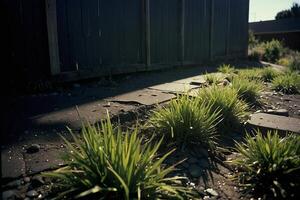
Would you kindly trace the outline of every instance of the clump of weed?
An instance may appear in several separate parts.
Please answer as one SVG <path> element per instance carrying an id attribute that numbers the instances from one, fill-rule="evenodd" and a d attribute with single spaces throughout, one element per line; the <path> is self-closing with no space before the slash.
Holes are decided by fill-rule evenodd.
<path id="1" fill-rule="evenodd" d="M 154 112 L 150 119 L 150 123 L 157 129 L 160 134 L 163 134 L 167 141 L 175 141 L 178 145 L 182 146 L 197 144 L 201 144 L 209 147 L 214 148 L 216 140 L 217 133 L 216 132 L 216 127 L 220 120 L 220 108 L 216 109 L 215 108 L 210 100 L 205 103 L 200 102 L 198 98 L 190 98 L 187 94 L 182 96 L 178 96 L 176 99 L 172 100 L 168 106 L 158 110 Z"/>
<path id="2" fill-rule="evenodd" d="M 243 101 L 239 99 L 238 92 L 234 89 L 230 87 L 226 87 L 210 86 L 212 87 L 200 89 L 198 95 L 199 101 L 203 103 L 208 102 L 212 102 L 212 107 L 211 105 L 212 110 L 216 110 L 221 109 L 221 116 L 223 120 L 219 123 L 217 127 L 219 132 L 223 134 L 227 134 L 234 130 L 238 129 L 243 121 L 246 115 L 246 111 L 248 108 L 247 104 Z"/>
<path id="3" fill-rule="evenodd" d="M 263 86 L 260 81 L 249 81 L 249 80 L 237 77 L 234 77 L 232 81 L 232 87 L 237 90 L 239 97 L 250 105 L 254 105 L 259 103 L 259 98 L 260 94 L 261 90 L 262 92 Z"/>
<path id="4" fill-rule="evenodd" d="M 275 78 L 280 75 L 280 73 L 272 68 L 273 67 L 265 67 L 261 69 L 259 73 L 260 73 L 260 78 L 261 76 L 262 81 L 266 82 L 270 82 Z"/>
<path id="5" fill-rule="evenodd" d="M 189 199 L 193 193 L 190 188 L 182 186 L 181 181 L 184 177 L 166 177 L 175 170 L 174 166 L 163 168 L 162 163 L 173 151 L 167 153 L 161 157 L 158 157 L 157 152 L 161 144 L 162 140 L 152 145 L 151 141 L 145 143 L 142 138 L 138 137 L 138 131 L 137 127 L 134 131 L 123 134 L 120 128 L 114 128 L 111 123 L 108 116 L 106 121 L 102 121 L 100 125 L 94 126 L 88 124 L 82 128 L 82 140 L 72 134 L 74 139 L 75 145 L 64 139 L 67 145 L 68 151 L 66 156 L 67 166 L 50 173 L 46 173 L 43 175 L 61 180 L 58 185 L 62 192 L 58 194 L 58 198 L 63 198 L 68 197 L 71 199 L 83 197 L 87 199 L 174 199 L 181 199 L 185 198 Z"/>
<path id="6" fill-rule="evenodd" d="M 290 135 L 283 138 L 280 138 L 276 131 L 268 131 L 267 135 L 264 137 L 260 131 L 256 131 L 256 135 L 254 138 L 249 134 L 246 136 L 245 143 L 236 143 L 236 149 L 239 154 L 232 162 L 233 164 L 237 165 L 239 173 L 237 177 L 242 186 L 244 186 L 249 189 L 253 189 L 259 193 L 264 193 L 265 197 L 270 195 L 279 199 L 286 198 L 293 198 L 297 199 L 295 196 L 298 192 L 300 180 L 300 137 L 295 135 Z"/>
<path id="7" fill-rule="evenodd" d="M 274 90 L 282 92 L 286 94 L 296 94 L 300 92 L 300 77 L 298 74 L 291 72 L 283 75 L 281 75 L 275 78 L 272 82 L 273 86 L 272 86 Z"/>
<path id="8" fill-rule="evenodd" d="M 220 81 L 221 83 L 221 77 L 216 74 L 212 73 L 206 73 L 204 77 L 204 78 L 207 84 L 208 83 L 209 85 L 218 84 Z"/>
<path id="9" fill-rule="evenodd" d="M 218 67 L 218 71 L 224 73 L 224 74 L 228 74 L 235 73 L 235 71 L 236 71 L 234 67 L 230 65 L 222 64 L 224 65 L 222 65 Z"/>

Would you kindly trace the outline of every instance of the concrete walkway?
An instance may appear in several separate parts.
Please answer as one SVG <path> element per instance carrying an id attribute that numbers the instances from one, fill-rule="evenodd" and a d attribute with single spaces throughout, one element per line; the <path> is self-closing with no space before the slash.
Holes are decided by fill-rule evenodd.
<path id="1" fill-rule="evenodd" d="M 207 71 L 212 71 L 216 68 L 208 67 L 192 67 L 194 68 L 176 69 L 160 72 L 152 72 L 123 76 L 116 81 L 105 82 L 103 80 L 86 83 L 77 83 L 65 88 L 51 93 L 27 96 L 17 98 L 10 102 L 9 109 L 6 115 L 5 130 L 5 141 L 2 147 L 1 153 L 2 171 L 2 178 L 15 178 L 36 173 L 63 165 L 63 161 L 59 157 L 65 148 L 58 134 L 66 134 L 66 125 L 74 130 L 79 130 L 81 126 L 82 117 L 92 123 L 97 122 L 106 117 L 107 109 L 112 117 L 118 117 L 135 111 L 142 107 L 147 107 L 152 108 L 159 104 L 170 100 L 176 96 L 176 93 L 188 92 L 189 90 L 199 88 L 204 81 L 202 74 Z M 30 154 L 27 150 L 35 146 L 39 147 L 36 152 Z M 80 113 L 79 117 L 78 109 Z"/>
<path id="2" fill-rule="evenodd" d="M 141 109 L 153 109 L 156 105 L 170 100 L 175 97 L 177 93 L 182 93 L 197 89 L 204 83 L 203 73 L 208 72 L 212 72 L 217 68 L 213 66 L 209 67 L 193 67 L 181 69 L 172 69 L 167 71 L 151 72 L 120 76 L 114 81 L 96 80 L 98 81 L 77 83 L 51 93 L 19 97 L 11 100 L 5 107 L 4 117 L 5 115 L 4 128 L 2 139 L 1 156 L 2 179 L 14 179 L 21 176 L 31 175 L 46 170 L 64 165 L 63 161 L 60 158 L 61 153 L 65 151 L 65 147 L 58 134 L 65 136 L 69 135 L 66 130 L 66 125 L 74 130 L 79 130 L 81 126 L 82 117 L 92 123 L 98 122 L 105 117 L 108 109 L 111 117 L 117 118 L 128 117 L 130 113 L 139 114 Z M 253 66 L 253 64 L 245 64 L 244 66 Z"/>

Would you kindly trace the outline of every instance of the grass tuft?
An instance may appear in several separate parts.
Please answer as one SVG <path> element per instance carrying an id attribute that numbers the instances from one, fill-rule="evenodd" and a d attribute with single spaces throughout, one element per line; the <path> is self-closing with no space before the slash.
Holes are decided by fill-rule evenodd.
<path id="1" fill-rule="evenodd" d="M 162 140 L 152 146 L 149 142 L 143 144 L 143 139 L 137 136 L 138 131 L 137 127 L 134 131 L 123 134 L 120 128 L 114 128 L 111 123 L 108 116 L 106 121 L 102 121 L 100 125 L 94 126 L 88 124 L 82 128 L 82 141 L 72 133 L 75 145 L 65 139 L 68 150 L 66 157 L 68 163 L 67 167 L 62 168 L 50 173 L 45 173 L 46 176 L 59 179 L 61 192 L 59 194 L 59 198 L 69 197 L 70 199 L 83 197 L 87 199 L 95 198 L 100 199 L 165 199 L 173 198 L 178 199 L 188 198 L 193 194 L 189 188 L 182 186 L 181 181 L 185 178 L 181 177 L 166 177 L 175 170 L 174 166 L 163 168 L 162 163 L 173 151 L 167 153 L 161 157 L 156 156 Z"/>
<path id="2" fill-rule="evenodd" d="M 261 69 L 260 72 L 260 76 L 262 81 L 267 82 L 271 82 L 272 80 L 280 75 L 280 73 L 272 68 L 273 67 L 265 67 Z"/>
<path id="3" fill-rule="evenodd" d="M 249 189 L 253 189 L 260 194 L 260 192 L 279 198 L 294 198 L 300 185 L 300 137 L 291 135 L 284 138 L 280 138 L 276 131 L 268 131 L 266 136 L 263 136 L 260 131 L 256 131 L 257 136 L 251 137 L 248 133 L 245 143 L 236 143 L 236 149 L 239 154 L 240 155 L 231 162 L 239 167 L 238 178 L 242 186 L 244 186 Z"/>
<path id="4" fill-rule="evenodd" d="M 234 67 L 230 65 L 222 64 L 224 65 L 222 65 L 218 67 L 218 71 L 224 73 L 224 74 L 228 74 L 235 73 L 235 71 L 236 71 Z"/>
<path id="5" fill-rule="evenodd" d="M 212 86 L 208 88 L 203 88 L 199 90 L 198 99 L 199 97 L 199 102 L 204 103 L 212 103 L 211 108 L 213 110 L 217 110 L 221 109 L 222 123 L 219 123 L 217 127 L 219 133 L 227 134 L 234 130 L 238 129 L 243 121 L 243 120 L 246 115 L 246 111 L 248 107 L 246 103 L 239 99 L 238 92 L 234 89 L 230 87 L 222 87 Z"/>
<path id="6" fill-rule="evenodd" d="M 216 74 L 212 73 L 206 73 L 204 77 L 204 78 L 207 84 L 208 83 L 210 85 L 217 84 L 221 82 L 222 81 L 221 77 Z"/>
<path id="7" fill-rule="evenodd" d="M 198 98 L 191 98 L 191 100 L 187 94 L 182 96 L 178 96 L 177 99 L 172 100 L 168 106 L 158 110 L 154 112 L 150 119 L 150 123 L 155 127 L 156 127 L 160 134 L 163 134 L 168 141 L 174 141 L 181 146 L 185 146 L 189 144 L 193 145 L 196 144 L 201 144 L 213 148 L 215 147 L 216 137 L 216 127 L 220 120 L 220 109 L 213 108 L 213 104 L 211 101 L 207 101 L 205 104 L 200 102 Z"/>
<path id="8" fill-rule="evenodd" d="M 291 72 L 277 77 L 272 81 L 273 86 L 272 86 L 274 90 L 282 92 L 286 94 L 296 94 L 300 92 L 300 77 L 298 74 Z"/>
<path id="9" fill-rule="evenodd" d="M 239 97 L 250 105 L 254 105 L 259 103 L 259 98 L 261 90 L 262 92 L 263 86 L 260 81 L 249 81 L 249 80 L 237 77 L 234 77 L 231 83 L 232 83 L 232 89 L 233 87 L 236 91 L 237 90 Z"/>

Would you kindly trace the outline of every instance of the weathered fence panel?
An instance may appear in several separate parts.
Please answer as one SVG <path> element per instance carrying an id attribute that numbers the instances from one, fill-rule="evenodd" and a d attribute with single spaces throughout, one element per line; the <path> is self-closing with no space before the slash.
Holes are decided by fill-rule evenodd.
<path id="1" fill-rule="evenodd" d="M 150 70 L 162 65 L 197 64 L 220 57 L 225 58 L 233 56 L 246 56 L 248 33 L 248 14 L 249 0 L 27 0 L 5 0 L 8 8 L 8 13 L 12 16 L 13 24 L 10 29 L 14 33 L 11 41 L 14 51 L 26 65 L 46 67 L 49 72 L 49 62 L 51 64 L 52 74 L 66 72 L 73 72 L 90 71 L 93 76 L 138 71 L 146 69 Z M 51 61 L 51 52 L 58 52 L 56 65 L 52 64 L 45 55 L 49 56 L 48 47 L 50 51 L 50 57 Z M 58 45 L 52 45 L 50 38 L 48 46 L 43 43 L 53 34 L 57 37 Z M 50 8 L 56 12 L 54 17 L 49 15 Z M 48 24 L 48 36 L 45 30 Z M 55 23 L 51 24 L 54 19 Z M 22 37 L 18 38 L 21 33 Z M 48 64 L 44 64 L 46 60 Z"/>
<path id="2" fill-rule="evenodd" d="M 210 24 L 211 8 L 211 4 L 210 0 L 185 0 L 185 16 L 184 25 L 185 29 L 184 40 L 185 40 L 184 45 L 185 46 L 184 51 L 184 62 L 196 62 L 200 63 L 209 60 L 210 42 Z"/>
<path id="3" fill-rule="evenodd" d="M 151 40 L 150 38 L 151 44 L 150 43 L 151 51 L 151 63 L 158 64 L 162 64 L 161 63 L 165 64 L 169 63 L 170 64 L 178 63 L 180 60 L 180 39 L 179 35 L 180 27 L 179 0 L 150 0 L 150 30 Z"/>

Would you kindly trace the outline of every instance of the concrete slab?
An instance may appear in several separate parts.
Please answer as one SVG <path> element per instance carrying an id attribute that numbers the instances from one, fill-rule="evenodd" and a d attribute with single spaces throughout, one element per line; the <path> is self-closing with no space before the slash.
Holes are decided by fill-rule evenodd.
<path id="1" fill-rule="evenodd" d="M 269 114 L 261 113 L 256 113 L 252 115 L 251 116 L 250 120 L 248 120 L 248 125 L 253 128 L 257 128 L 268 129 L 278 130 L 280 132 L 284 132 L 288 131 L 289 132 L 300 133 L 300 119 L 281 116 Z"/>
<path id="2" fill-rule="evenodd" d="M 109 101 L 120 102 L 124 102 L 128 103 L 132 102 L 137 103 L 144 105 L 152 105 L 163 102 L 168 101 L 176 97 L 174 94 L 163 93 L 163 92 L 156 90 L 152 90 L 146 89 L 144 90 L 140 90 L 123 94 L 121 95 L 116 96 L 110 99 L 108 99 Z"/>
<path id="3" fill-rule="evenodd" d="M 200 76 L 189 77 L 191 78 L 181 79 L 173 82 L 176 83 L 186 84 L 195 85 L 201 85 L 205 83 L 206 82 L 204 76 L 202 75 L 198 75 Z"/>
<path id="4" fill-rule="evenodd" d="M 41 148 L 37 153 L 27 154 L 29 153 L 24 153 L 24 158 L 26 165 L 26 174 L 32 174 L 47 170 L 54 169 L 64 165 L 64 161 L 61 158 L 65 152 L 66 150 L 65 146 L 64 145 L 44 144 L 40 144 Z"/>
<path id="5" fill-rule="evenodd" d="M 13 147 L 10 148 L 5 150 L 1 150 L 1 164 L 2 178 L 16 178 L 21 176 L 25 174 L 25 162 L 24 162 L 22 153 L 20 149 Z"/>
<path id="6" fill-rule="evenodd" d="M 35 116 L 29 119 L 33 126 L 40 129 L 47 127 L 48 128 L 54 128 L 58 130 L 65 130 L 67 126 L 73 129 L 78 129 L 81 127 L 82 123 L 81 119 L 79 118 L 78 113 L 75 106 L 68 108 L 52 112 L 41 115 Z M 82 118 L 88 120 L 91 124 L 99 121 L 102 119 L 106 118 L 107 110 L 109 111 L 111 117 L 119 113 L 120 112 L 124 112 L 129 111 L 134 109 L 136 107 L 133 105 L 126 105 L 113 102 L 109 102 L 105 100 L 95 100 L 95 101 L 80 105 L 78 107 L 81 117 Z"/>
<path id="7" fill-rule="evenodd" d="M 187 84 L 178 83 L 174 82 L 170 82 L 172 83 L 167 83 L 153 86 L 149 87 L 150 89 L 162 91 L 166 92 L 175 93 L 182 93 L 190 91 L 190 90 L 195 88 L 199 88 L 199 86 Z"/>

